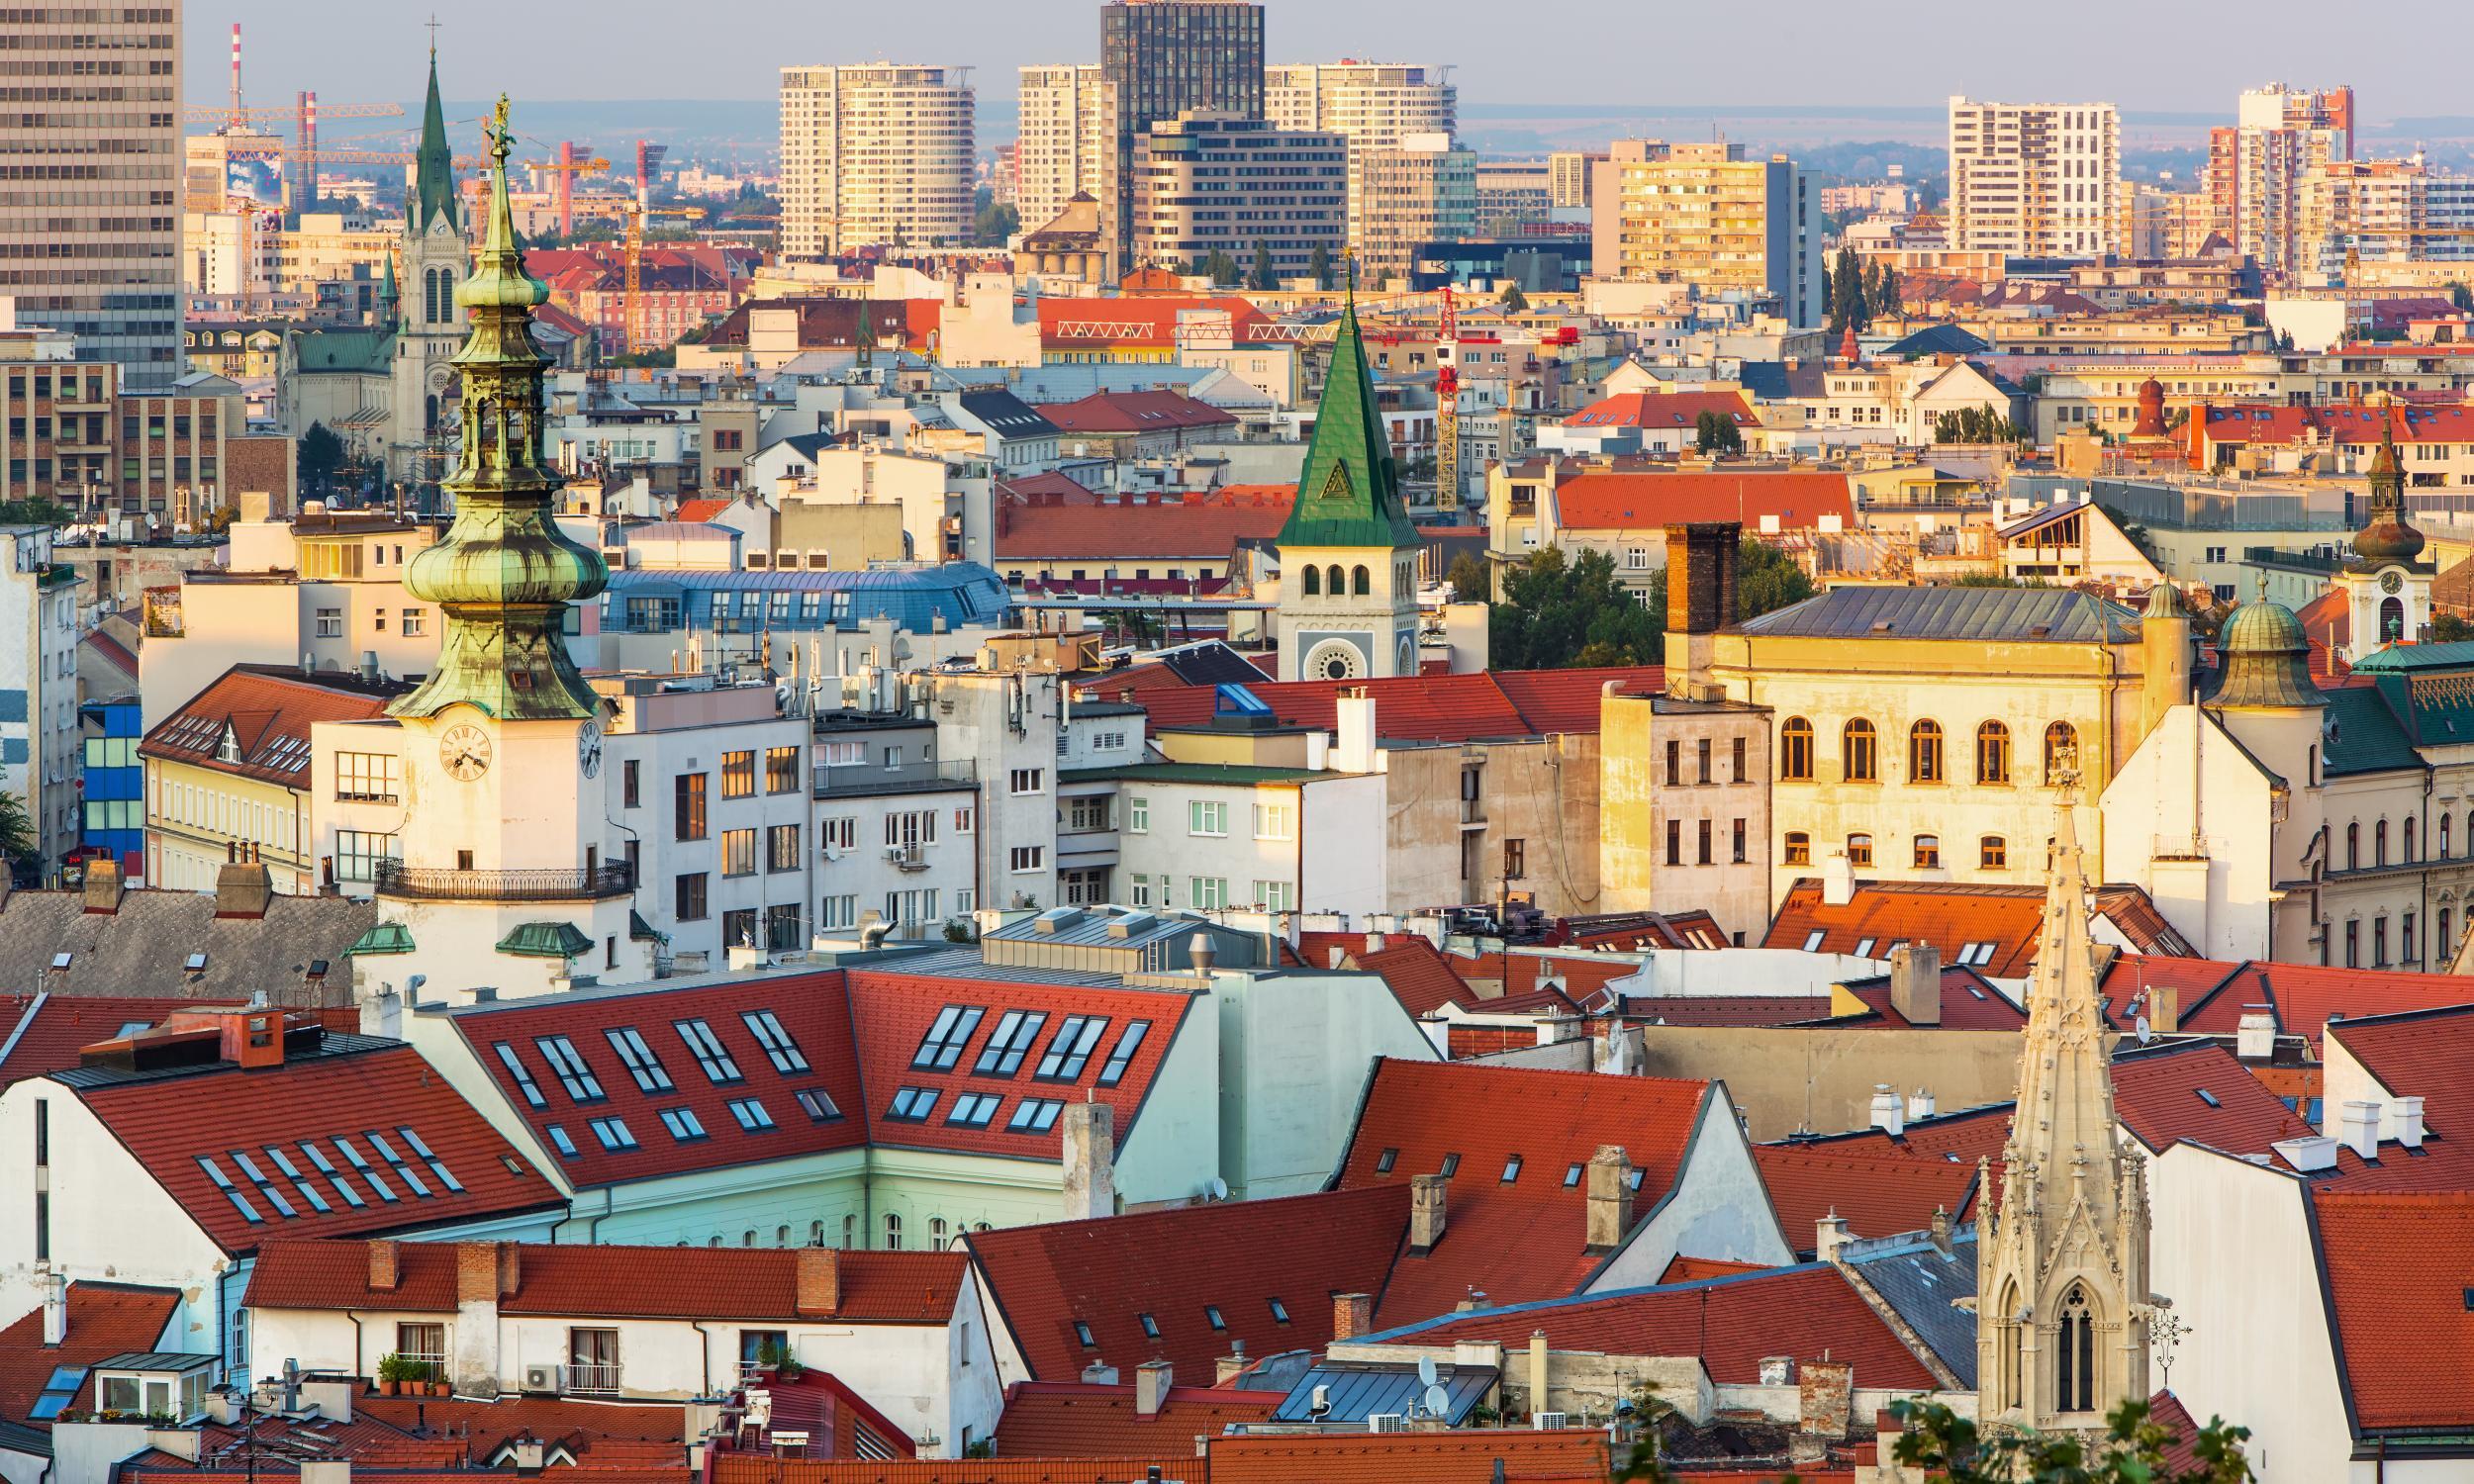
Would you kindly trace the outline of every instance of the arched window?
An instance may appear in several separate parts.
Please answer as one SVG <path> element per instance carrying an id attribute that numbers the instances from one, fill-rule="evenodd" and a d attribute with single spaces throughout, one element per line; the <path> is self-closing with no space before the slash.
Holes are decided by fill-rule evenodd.
<path id="1" fill-rule="evenodd" d="M 437 272 L 433 269 L 428 269 L 424 271 L 423 286 L 423 320 L 425 325 L 434 323 L 437 318 Z"/>
<path id="2" fill-rule="evenodd" d="M 1877 782 L 1878 776 L 1877 740 L 1874 727 L 1868 720 L 1857 718 L 1847 723 L 1843 729 L 1842 747 L 1843 777 L 1847 782 Z"/>
<path id="3" fill-rule="evenodd" d="M 819 1219 L 811 1222 L 809 1246 L 820 1248 L 824 1245 L 824 1222 Z"/>
<path id="4" fill-rule="evenodd" d="M 2417 822 L 2411 818 L 2404 820 L 2402 831 L 2402 858 L 2405 863 L 2411 864 L 2417 862 Z"/>
<path id="5" fill-rule="evenodd" d="M 1302 595 L 1309 597 L 1320 596 L 1322 590 L 1320 569 L 1310 564 L 1304 567 L 1302 575 Z"/>
<path id="6" fill-rule="evenodd" d="M 757 1233 L 755 1229 L 744 1229 L 742 1239 L 742 1247 L 752 1249 L 757 1239 Z"/>
<path id="7" fill-rule="evenodd" d="M 887 1212 L 884 1218 L 884 1245 L 886 1251 L 901 1251 L 903 1247 L 903 1222 L 899 1213 Z"/>
<path id="8" fill-rule="evenodd" d="M 2065 1295 L 2061 1306 L 2056 1360 L 2056 1410 L 2081 1413 L 2093 1411 L 2095 1345 L 2089 1297 L 2082 1286 L 2074 1283 Z"/>
<path id="9" fill-rule="evenodd" d="M 719 1249 L 722 1245 L 722 1238 L 717 1234 L 709 1239 L 709 1248 Z"/>
<path id="10" fill-rule="evenodd" d="M 2048 725 L 2044 734 L 2044 781 L 2046 787 L 2058 786 L 2065 771 L 2075 773 L 2078 765 L 2076 732 L 2069 723 L 2057 721 Z"/>
<path id="11" fill-rule="evenodd" d="M 2023 1336 L 2024 1325 L 2016 1321 L 2019 1305 L 2016 1284 L 2007 1286 L 1997 1313 L 2005 1322 L 2000 1327 L 2000 1346 L 1999 1365 L 2001 1381 L 2001 1398 L 2015 1404 L 2021 1400 Z"/>
<path id="12" fill-rule="evenodd" d="M 1939 840 L 1937 835 L 1921 834 L 1914 838 L 1913 862 L 1915 869 L 1937 869 L 1941 864 Z"/>
<path id="13" fill-rule="evenodd" d="M 791 1233 L 791 1228 L 787 1223 L 777 1227 L 777 1248 L 786 1248 L 790 1245 Z"/>
<path id="14" fill-rule="evenodd" d="M 1779 780 L 1791 782 L 1809 782 L 1814 776 L 1815 732 L 1809 721 L 1799 716 L 1788 718 L 1780 727 Z"/>
<path id="15" fill-rule="evenodd" d="M 1910 734 L 1910 781 L 1916 783 L 1944 783 L 1944 733 L 1938 722 L 1927 719 L 1912 724 Z"/>
<path id="16" fill-rule="evenodd" d="M 1336 597 L 1345 595 L 1347 591 L 1343 569 L 1337 564 L 1333 564 L 1328 567 L 1326 575 L 1327 590 L 1330 595 Z"/>
<path id="17" fill-rule="evenodd" d="M 2348 824 L 2346 836 L 2347 870 L 2359 869 L 2360 864 L 2360 831 L 2358 822 L 2352 822 Z"/>
<path id="18" fill-rule="evenodd" d="M 2438 819 L 2437 854 L 2439 859 L 2444 860 L 2451 859 L 2451 817 L 2444 814 Z"/>
<path id="19" fill-rule="evenodd" d="M 1980 724 L 1976 732 L 1976 780 L 1981 785 L 2007 785 L 2011 780 L 2011 733 L 2006 724 L 1997 720 L 1989 720 Z"/>
<path id="20" fill-rule="evenodd" d="M 2007 859 L 2006 840 L 2000 835 L 1987 835 L 1980 838 L 1979 849 L 1980 869 L 1991 870 L 2006 869 Z"/>
<path id="21" fill-rule="evenodd" d="M 1873 843 L 1870 834 L 1856 833 L 1847 837 L 1847 852 L 1851 867 L 1870 867 L 1873 863 Z"/>
<path id="22" fill-rule="evenodd" d="M 842 1218 L 840 1247 L 845 1250 L 854 1249 L 857 1245 L 857 1217 L 852 1214 L 847 1214 Z"/>
<path id="23" fill-rule="evenodd" d="M 947 1223 L 942 1217 L 930 1218 L 929 1232 L 931 1251 L 943 1251 L 947 1233 Z"/>
<path id="24" fill-rule="evenodd" d="M 1353 570 L 1353 592 L 1355 596 L 1371 596 L 1371 573 L 1365 565 L 1358 565 Z"/>
<path id="25" fill-rule="evenodd" d="M 2316 744 L 2307 749 L 2307 778 L 2311 786 L 2316 787 L 2320 781 L 2320 754 L 2319 749 Z"/>
<path id="26" fill-rule="evenodd" d="M 2405 608 L 2400 599 L 2392 597 L 2382 600 L 2379 616 L 2379 636 L 2382 644 L 2398 642 L 2405 637 Z"/>
<path id="27" fill-rule="evenodd" d="M 1809 833 L 1791 830 L 1785 834 L 1783 844 L 1783 864 L 1791 866 L 1809 866 L 1811 858 Z"/>

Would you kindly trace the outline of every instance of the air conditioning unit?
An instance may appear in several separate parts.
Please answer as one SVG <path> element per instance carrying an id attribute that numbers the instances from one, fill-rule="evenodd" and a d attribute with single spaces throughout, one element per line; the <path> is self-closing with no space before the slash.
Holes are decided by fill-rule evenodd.
<path id="1" fill-rule="evenodd" d="M 1568 1413 L 1561 1411 L 1543 1411 L 1533 1413 L 1533 1428 L 1540 1430 L 1562 1430 L 1568 1426 Z"/>
<path id="2" fill-rule="evenodd" d="M 1379 1434 L 1387 1433 L 1396 1433 L 1405 1431 L 1405 1415 L 1396 1413 L 1372 1414 L 1369 1419 L 1370 1432 Z"/>
<path id="3" fill-rule="evenodd" d="M 556 1395 L 560 1393 L 560 1367 L 555 1364 L 527 1364 L 523 1369 L 522 1390 L 528 1394 Z"/>

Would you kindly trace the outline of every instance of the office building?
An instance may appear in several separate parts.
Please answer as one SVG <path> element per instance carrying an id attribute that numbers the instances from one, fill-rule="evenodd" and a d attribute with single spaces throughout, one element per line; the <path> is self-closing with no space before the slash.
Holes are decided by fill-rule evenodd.
<path id="1" fill-rule="evenodd" d="M 1949 103 L 1949 147 L 1951 172 L 1949 211 L 1951 246 L 1961 251 L 1995 251 L 2023 257 L 2092 257 L 2121 251 L 2120 120 L 2111 104 L 2003 104 L 1952 96 Z"/>
<path id="2" fill-rule="evenodd" d="M 1138 141 L 1152 126 L 1190 111 L 1213 111 L 1255 121 L 1264 117 L 1264 6 L 1254 0 L 1112 0 L 1101 7 L 1100 76 L 1110 89 L 1116 114 L 1117 178 L 1131 179 Z M 1134 236 L 1131 185 L 1117 193 L 1117 244 L 1130 248 Z"/>
<path id="3" fill-rule="evenodd" d="M 1477 218 L 1480 234 L 1495 237 L 1510 237 L 1548 231 L 1554 217 L 1556 201 L 1551 161 L 1544 160 L 1501 161 L 1480 161 L 1476 173 Z"/>
<path id="4" fill-rule="evenodd" d="M 1112 225 L 1117 217 L 1118 163 L 1115 90 L 1095 63 L 1021 67 L 1020 72 L 1015 203 L 1023 230 L 1034 232 L 1053 223 L 1078 193 L 1088 195 L 1100 205 L 1100 219 Z"/>
<path id="5" fill-rule="evenodd" d="M 1475 156 L 1472 151 L 1454 147 L 1448 134 L 1409 135 L 1393 144 L 1353 155 L 1353 174 L 1360 213 L 1353 230 L 1359 252 L 1361 283 L 1379 288 L 1389 279 L 1410 276 L 1419 244 L 1463 240 L 1476 233 Z"/>
<path id="6" fill-rule="evenodd" d="M 1610 158 L 1608 151 L 1554 151 L 1548 161 L 1552 186 L 1552 205 L 1559 209 L 1587 208 L 1591 203 L 1594 170 L 1598 164 Z"/>
<path id="7" fill-rule="evenodd" d="M 1451 135 L 1457 131 L 1457 90 L 1449 80 L 1449 68 L 1346 61 L 1340 63 L 1285 65 L 1266 69 L 1264 117 L 1279 128 L 1335 132 L 1346 139 L 1349 152 L 1349 239 L 1365 246 L 1365 170 L 1371 152 L 1394 148 L 1410 136 Z"/>
<path id="8" fill-rule="evenodd" d="M 11 95 L 67 100 L 0 114 L 0 298 L 15 298 L 20 324 L 71 330 L 83 356 L 117 363 L 128 388 L 166 388 L 180 373 L 182 129 L 180 7 L 164 6 L 33 8 L 7 11 L 6 37 L 12 70 L 25 77 L 76 77 L 76 84 Z"/>
<path id="9" fill-rule="evenodd" d="M 1741 144 L 1618 140 L 1610 159 L 1598 166 L 1591 210 L 1594 264 L 1600 276 L 1688 285 L 1706 299 L 1746 303 L 1767 300 L 1796 325 L 1813 325 L 1820 317 L 1817 230 L 1806 179 L 1785 154 L 1749 158 Z"/>
<path id="10" fill-rule="evenodd" d="M 967 68 L 881 63 L 845 66 L 785 67 L 781 83 L 782 251 L 790 259 L 829 257 L 862 246 L 927 246 L 969 243 L 974 228 L 974 93 Z"/>
<path id="11" fill-rule="evenodd" d="M 1258 119 L 1203 112 L 1156 125 L 1136 142 L 1131 264 L 1187 269 L 1215 252 L 1226 252 L 1244 272 L 1253 273 L 1258 251 L 1267 254 L 1276 279 L 1310 274 L 1317 247 L 1335 264 L 1341 262 L 1346 236 L 1348 163 L 1346 143 L 1336 133 L 1282 130 Z"/>
<path id="12" fill-rule="evenodd" d="M 2353 157 L 2354 103 L 2350 86 L 2310 92 L 2276 84 L 2241 94 L 2235 127 L 2211 131 L 2208 180 L 2214 213 L 2237 251 L 2253 256 L 2271 278 L 2287 278 L 2305 268 L 2317 248 L 2303 245 L 2304 179 L 2312 170 Z"/>

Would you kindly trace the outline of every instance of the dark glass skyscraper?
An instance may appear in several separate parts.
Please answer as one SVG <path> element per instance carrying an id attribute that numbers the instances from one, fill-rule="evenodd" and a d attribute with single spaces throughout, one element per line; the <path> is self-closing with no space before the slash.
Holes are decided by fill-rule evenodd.
<path id="1" fill-rule="evenodd" d="M 1191 110 L 1219 110 L 1258 120 L 1264 116 L 1264 5 L 1254 0 L 1112 0 L 1101 7 L 1101 74 L 1116 90 L 1118 244 L 1121 250 L 1130 244 L 1136 187 L 1131 178 L 1135 154 L 1134 143 L 1153 124 Z"/>

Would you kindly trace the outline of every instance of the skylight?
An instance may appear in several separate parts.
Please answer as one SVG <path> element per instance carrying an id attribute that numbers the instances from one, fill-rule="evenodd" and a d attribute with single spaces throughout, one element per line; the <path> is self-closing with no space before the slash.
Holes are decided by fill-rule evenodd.
<path id="1" fill-rule="evenodd" d="M 839 1120 L 843 1115 L 829 1095 L 820 1089 L 805 1089 L 796 1093 L 795 1097 L 800 1106 L 814 1122 L 825 1122 Z"/>
<path id="2" fill-rule="evenodd" d="M 947 1005 L 942 1008 L 921 1040 L 910 1065 L 915 1068 L 942 1070 L 953 1069 L 970 1038 L 984 1017 L 985 1009 L 973 1006 Z"/>
<path id="3" fill-rule="evenodd" d="M 703 1018 L 675 1022 L 675 1028 L 711 1081 L 720 1085 L 743 1080 L 743 1075 L 709 1024 Z"/>
<path id="4" fill-rule="evenodd" d="M 568 1038 L 562 1035 L 536 1038 L 535 1045 L 571 1099 L 578 1103 L 603 1101 L 608 1096 L 587 1064 Z"/>
<path id="5" fill-rule="evenodd" d="M 1096 1084 L 1104 1087 L 1117 1085 L 1126 1073 L 1133 1058 L 1143 1043 L 1151 1024 L 1147 1021 L 1137 1020 L 1128 1023 L 1120 1033 L 1103 1066 Z"/>
<path id="6" fill-rule="evenodd" d="M 536 1109 L 546 1107 L 546 1100 L 528 1069 L 521 1061 L 517 1052 L 506 1042 L 493 1043 L 495 1052 L 514 1079 L 528 1105 Z"/>
<path id="7" fill-rule="evenodd" d="M 930 1115 L 941 1094 L 936 1090 L 905 1086 L 898 1090 L 888 1109 L 887 1118 L 899 1121 L 923 1122 Z"/>
<path id="8" fill-rule="evenodd" d="M 30 1421 L 40 1422 L 56 1420 L 74 1400 L 82 1388 L 91 1367 L 81 1365 L 66 1365 L 53 1368 L 27 1414 Z"/>
<path id="9" fill-rule="evenodd" d="M 1013 1115 L 1006 1124 L 1006 1131 L 1017 1133 L 1043 1133 L 1053 1128 L 1065 1104 L 1059 1099 L 1025 1098 L 1017 1102 Z"/>
<path id="10" fill-rule="evenodd" d="M 809 1065 L 794 1040 L 771 1010 L 742 1012 L 742 1020 L 772 1062 L 777 1071 L 786 1075 L 809 1071 Z"/>
<path id="11" fill-rule="evenodd" d="M 630 1026 L 605 1030 L 606 1038 L 635 1080 L 640 1090 L 649 1093 L 667 1092 L 675 1089 L 672 1080 L 656 1055 L 635 1028 Z"/>
<path id="12" fill-rule="evenodd" d="M 1016 1072 L 1048 1017 L 1045 1012 L 1008 1010 L 1001 1015 L 997 1029 L 988 1040 L 974 1066 L 974 1074 L 1011 1077 Z"/>
<path id="13" fill-rule="evenodd" d="M 1107 1024 L 1106 1017 L 1072 1015 L 1067 1017 L 1050 1043 L 1035 1074 L 1038 1079 L 1073 1080 L 1079 1078 L 1087 1064 L 1092 1051 Z"/>
<path id="14" fill-rule="evenodd" d="M 664 1108 L 660 1114 L 661 1120 L 674 1139 L 682 1143 L 703 1140 L 709 1136 L 694 1111 L 684 1107 Z"/>
<path id="15" fill-rule="evenodd" d="M 976 1128 L 988 1127 L 1002 1102 L 1001 1095 L 979 1093 L 963 1093 L 956 1098 L 947 1120 L 948 1124 Z"/>
<path id="16" fill-rule="evenodd" d="M 776 1125 L 771 1115 L 760 1100 L 752 1098 L 731 1100 L 727 1106 L 743 1131 L 756 1132 L 773 1129 Z"/>

